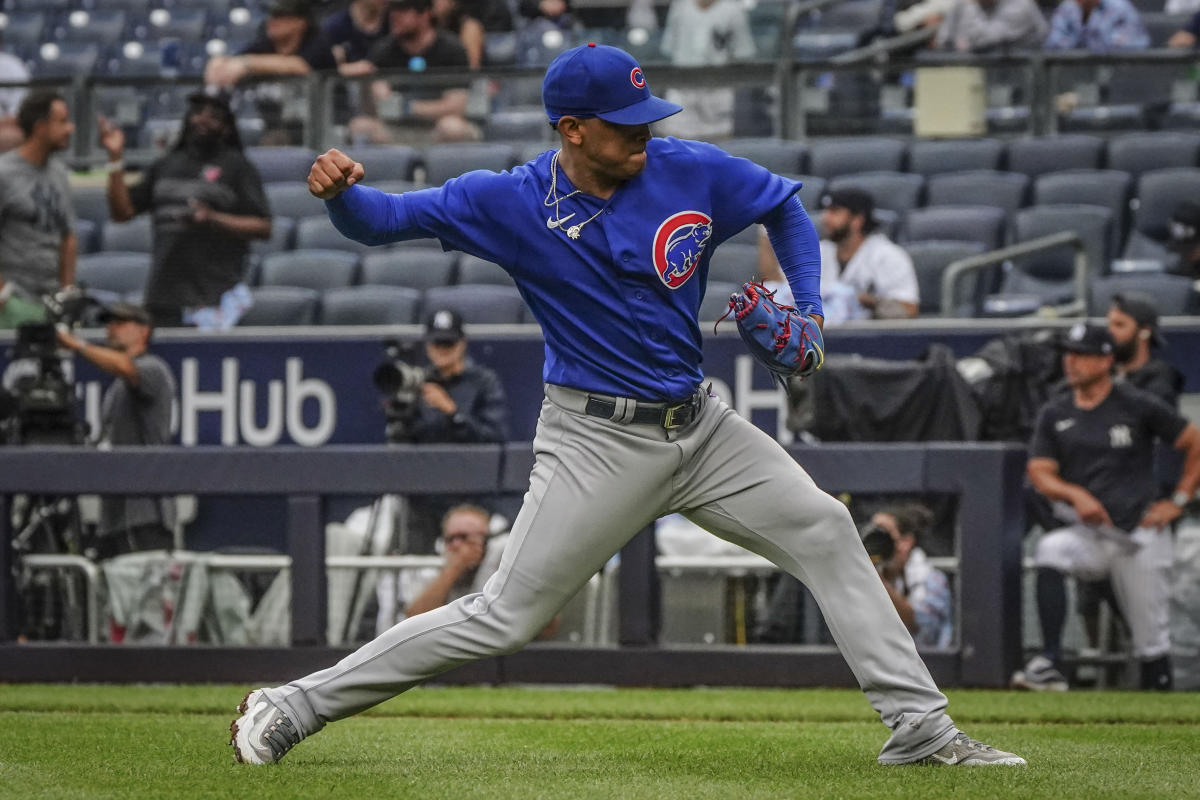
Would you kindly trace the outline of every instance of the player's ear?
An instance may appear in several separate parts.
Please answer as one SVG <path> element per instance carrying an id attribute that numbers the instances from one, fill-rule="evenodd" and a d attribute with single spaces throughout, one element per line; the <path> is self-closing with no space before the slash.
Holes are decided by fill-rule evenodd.
<path id="1" fill-rule="evenodd" d="M 574 145 L 578 145 L 582 142 L 583 136 L 583 130 L 580 119 L 569 115 L 561 117 L 558 123 L 558 130 L 564 139 Z"/>
<path id="2" fill-rule="evenodd" d="M 1143 329 L 1139 331 L 1138 335 L 1140 339 L 1145 340 L 1149 339 L 1153 333 L 1148 329 Z"/>

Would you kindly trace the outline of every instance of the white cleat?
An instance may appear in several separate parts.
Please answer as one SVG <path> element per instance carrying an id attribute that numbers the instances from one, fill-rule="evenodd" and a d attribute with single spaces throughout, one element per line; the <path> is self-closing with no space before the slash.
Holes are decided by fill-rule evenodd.
<path id="1" fill-rule="evenodd" d="M 267 698 L 262 689 L 249 692 L 237 708 L 240 716 L 232 722 L 230 729 L 235 761 L 239 763 L 262 765 L 277 762 L 302 738 L 295 725 L 286 714 Z"/>
<path id="2" fill-rule="evenodd" d="M 1030 659 L 1025 668 L 1014 673 L 1010 681 L 1010 686 L 1014 688 L 1044 692 L 1066 692 L 1069 688 L 1066 678 L 1054 665 L 1049 659 L 1041 655 L 1037 655 Z"/>
<path id="3" fill-rule="evenodd" d="M 1023 766 L 1027 764 L 1025 759 L 1015 754 L 999 750 L 991 746 L 970 738 L 959 731 L 953 739 L 933 754 L 914 763 L 919 764 L 943 765 L 978 766 L 1006 765 L 1011 766 Z"/>

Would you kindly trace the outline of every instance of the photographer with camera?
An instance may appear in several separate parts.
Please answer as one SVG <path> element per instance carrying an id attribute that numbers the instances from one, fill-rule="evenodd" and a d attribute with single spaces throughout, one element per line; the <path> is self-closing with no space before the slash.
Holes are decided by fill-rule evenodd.
<path id="1" fill-rule="evenodd" d="M 507 433 L 507 399 L 500 380 L 494 371 L 471 360 L 467 355 L 468 344 L 461 316 L 452 309 L 437 309 L 427 317 L 424 334 L 425 351 L 430 367 L 422 369 L 407 362 L 396 345 L 389 348 L 390 360 L 376 370 L 374 382 L 387 396 L 385 407 L 388 420 L 387 439 L 393 443 L 496 443 L 505 441 Z M 410 496 L 400 544 L 401 552 L 420 553 L 432 552 L 442 517 L 450 507 L 463 502 L 477 503 L 479 499 L 445 495 L 431 496 Z"/>
<path id="2" fill-rule="evenodd" d="M 53 155 L 69 147 L 74 128 L 65 99 L 53 90 L 37 90 L 28 94 L 21 103 L 16 116 L 25 140 L 19 147 L 0 156 L 0 276 L 0 310 L 4 307 L 17 289 L 32 300 L 74 283 L 77 251 L 73 208 L 66 169 Z"/>
<path id="3" fill-rule="evenodd" d="M 115 378 L 103 395 L 100 445 L 160 445 L 169 443 L 171 406 L 176 390 L 175 380 L 166 362 L 148 351 L 152 328 L 150 316 L 142 307 L 127 303 L 116 303 L 104 309 L 99 318 L 106 323 L 107 345 L 103 346 L 90 343 L 61 328 L 57 333 L 59 343 Z M 102 499 L 96 551 L 100 559 L 135 551 L 173 548 L 174 506 L 171 498 L 133 497 L 106 497 Z"/>
<path id="4" fill-rule="evenodd" d="M 863 532 L 863 543 L 884 584 L 885 588 L 904 624 L 912 634 L 918 646 L 931 647 L 948 647 L 953 637 L 952 600 L 949 579 L 944 573 L 931 566 L 925 553 L 917 544 L 919 535 L 927 530 L 933 519 L 932 511 L 922 505 L 912 503 L 877 512 Z"/>

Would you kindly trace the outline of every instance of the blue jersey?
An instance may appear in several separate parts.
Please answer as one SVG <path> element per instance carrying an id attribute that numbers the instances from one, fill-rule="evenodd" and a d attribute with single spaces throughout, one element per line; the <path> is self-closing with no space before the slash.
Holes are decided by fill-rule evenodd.
<path id="1" fill-rule="evenodd" d="M 470 172 L 439 187 L 395 196 L 355 186 L 327 203 L 332 221 L 348 236 L 374 245 L 424 236 L 439 238 L 444 248 L 458 250 L 495 262 L 509 272 L 544 333 L 546 351 L 544 381 L 573 388 L 654 401 L 686 399 L 702 381 L 701 331 L 697 319 L 706 284 L 709 260 L 716 246 L 778 209 L 801 185 L 706 143 L 655 137 L 648 142 L 646 168 L 604 200 L 581 192 L 549 206 L 552 151 L 506 173 Z M 561 167 L 557 168 L 557 196 L 561 198 L 574 190 Z M 566 229 L 589 219 L 573 240 Z M 756 265 L 746 264 L 748 278 Z"/>

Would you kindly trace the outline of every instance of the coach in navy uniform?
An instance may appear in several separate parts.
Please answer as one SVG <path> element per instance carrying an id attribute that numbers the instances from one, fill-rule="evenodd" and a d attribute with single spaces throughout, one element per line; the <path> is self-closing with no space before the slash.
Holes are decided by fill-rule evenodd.
<path id="1" fill-rule="evenodd" d="M 1113 379 L 1114 342 L 1107 329 L 1080 324 L 1071 329 L 1064 342 L 1063 368 L 1072 393 L 1052 399 L 1040 412 L 1030 449 L 1028 475 L 1036 490 L 1052 502 L 1066 526 L 1043 534 L 1036 549 L 1038 614 L 1043 634 L 1043 650 L 1012 678 L 1014 687 L 1037 690 L 1065 690 L 1068 684 L 1059 667 L 1062 653 L 1062 631 L 1066 613 L 1065 575 L 1093 581 L 1110 576 L 1119 605 L 1130 627 L 1134 654 L 1141 660 L 1141 686 L 1145 689 L 1169 689 L 1172 685 L 1168 617 L 1169 577 L 1172 549 L 1170 527 L 1200 486 L 1200 431 L 1159 398 Z M 1183 471 L 1170 498 L 1159 499 L 1153 466 L 1156 441 L 1163 441 L 1186 454 Z"/>

